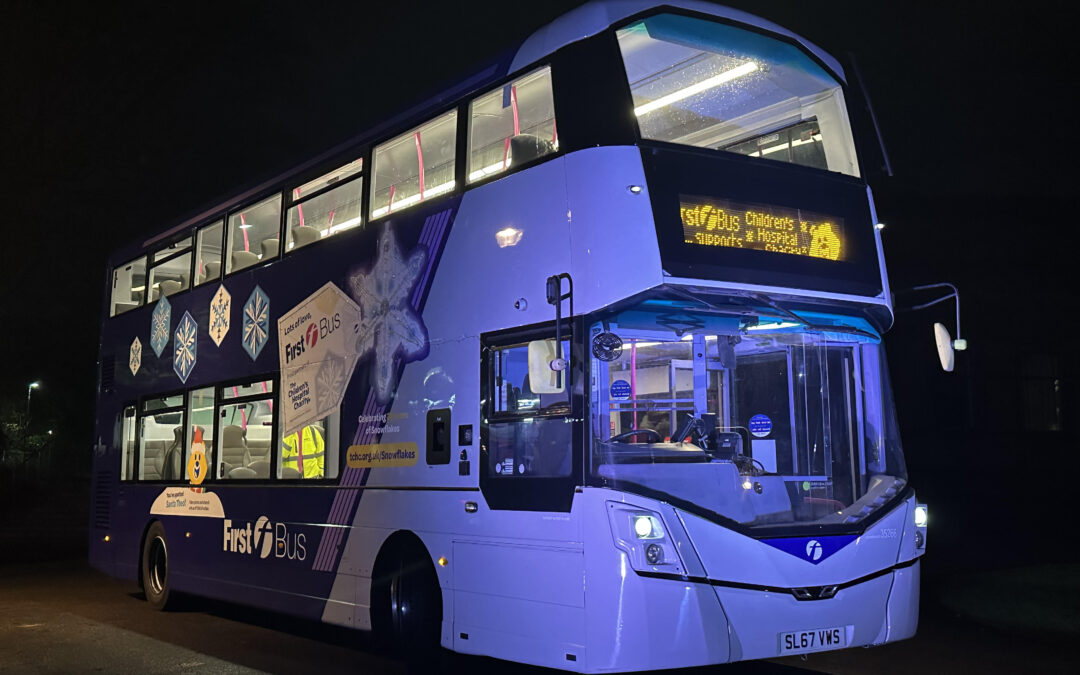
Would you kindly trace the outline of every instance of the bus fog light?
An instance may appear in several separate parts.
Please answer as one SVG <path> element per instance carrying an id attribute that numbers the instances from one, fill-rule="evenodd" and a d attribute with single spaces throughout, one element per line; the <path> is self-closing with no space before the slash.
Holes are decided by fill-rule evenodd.
<path id="1" fill-rule="evenodd" d="M 648 545 L 645 550 L 645 557 L 647 562 L 652 565 L 656 565 L 662 563 L 664 558 L 663 549 L 660 545 L 654 543 Z"/>
<path id="2" fill-rule="evenodd" d="M 917 530 L 915 533 L 915 547 L 918 549 L 922 549 L 924 545 L 925 541 L 924 537 L 922 532 Z"/>

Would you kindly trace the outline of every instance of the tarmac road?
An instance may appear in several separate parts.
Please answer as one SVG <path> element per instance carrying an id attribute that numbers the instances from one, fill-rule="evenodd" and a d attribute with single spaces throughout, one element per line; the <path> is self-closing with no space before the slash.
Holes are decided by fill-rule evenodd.
<path id="1" fill-rule="evenodd" d="M 365 634 L 199 599 L 188 601 L 180 611 L 156 612 L 147 605 L 136 588 L 91 570 L 84 561 L 0 565 L 0 673 L 192 673 L 399 673 L 407 672 L 405 665 L 378 648 Z M 872 649 L 856 649 L 823 654 L 684 671 L 679 673 L 739 675 L 791 675 L 797 673 L 904 673 L 1078 673 L 1076 656 L 1061 642 L 1032 633 L 985 627 L 961 619 L 926 599 L 924 586 L 924 610 L 916 639 Z M 447 655 L 442 672 L 495 673 L 537 673 L 541 670 L 489 659 Z"/>

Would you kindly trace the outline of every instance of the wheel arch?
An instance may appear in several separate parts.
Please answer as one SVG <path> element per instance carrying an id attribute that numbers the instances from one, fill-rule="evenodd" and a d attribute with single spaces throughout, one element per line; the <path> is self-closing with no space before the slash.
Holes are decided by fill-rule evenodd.
<path id="1" fill-rule="evenodd" d="M 393 563 L 404 555 L 410 560 L 420 561 L 428 568 L 434 578 L 438 592 L 439 608 L 441 619 L 445 620 L 445 612 L 446 604 L 443 586 L 430 550 L 420 536 L 410 530 L 401 529 L 393 532 L 385 538 L 379 549 L 372 566 L 372 580 L 369 601 L 369 611 L 372 628 L 377 631 L 379 621 L 377 617 L 381 592 L 383 592 L 388 575 L 393 568 Z"/>
<path id="2" fill-rule="evenodd" d="M 149 531 L 154 524 L 161 522 L 159 518 L 149 518 L 140 534 L 138 546 L 136 550 L 136 556 L 137 582 L 140 590 L 144 590 L 143 565 L 143 557 L 146 544 L 146 539 Z M 164 529 L 164 522 L 162 526 Z"/>

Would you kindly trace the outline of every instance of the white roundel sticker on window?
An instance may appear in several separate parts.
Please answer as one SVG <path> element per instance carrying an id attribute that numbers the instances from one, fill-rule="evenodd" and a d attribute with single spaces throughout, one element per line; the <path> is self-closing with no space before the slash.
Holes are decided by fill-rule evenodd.
<path id="1" fill-rule="evenodd" d="M 763 438 L 771 434 L 772 428 L 772 422 L 770 418 L 763 414 L 756 414 L 749 419 L 749 430 L 754 437 Z"/>

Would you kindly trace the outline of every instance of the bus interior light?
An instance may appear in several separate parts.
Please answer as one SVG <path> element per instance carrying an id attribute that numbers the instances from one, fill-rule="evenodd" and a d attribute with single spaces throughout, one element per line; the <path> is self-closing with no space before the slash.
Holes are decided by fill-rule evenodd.
<path id="1" fill-rule="evenodd" d="M 641 116 L 721 85 L 759 70 L 759 66 L 756 62 L 750 61 L 741 65 L 713 76 L 634 108 L 635 116 Z"/>

